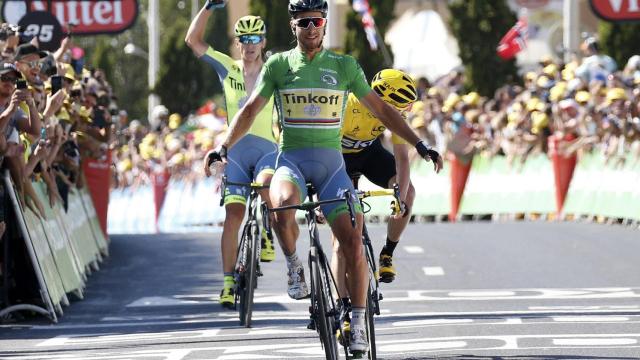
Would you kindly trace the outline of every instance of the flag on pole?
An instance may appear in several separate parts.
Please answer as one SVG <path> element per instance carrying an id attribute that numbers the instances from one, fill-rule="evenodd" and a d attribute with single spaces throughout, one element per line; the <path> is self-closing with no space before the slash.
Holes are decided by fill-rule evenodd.
<path id="1" fill-rule="evenodd" d="M 517 22 L 500 41 L 497 48 L 497 53 L 502 59 L 507 60 L 511 59 L 519 52 L 526 48 L 528 36 L 527 25 L 527 18 L 523 16 Z"/>
<path id="2" fill-rule="evenodd" d="M 364 30 L 371 49 L 371 50 L 376 51 L 378 48 L 378 44 L 377 39 L 378 37 L 375 25 L 375 21 L 371 14 L 370 8 L 368 0 L 353 0 L 352 4 L 353 8 L 361 17 Z"/>

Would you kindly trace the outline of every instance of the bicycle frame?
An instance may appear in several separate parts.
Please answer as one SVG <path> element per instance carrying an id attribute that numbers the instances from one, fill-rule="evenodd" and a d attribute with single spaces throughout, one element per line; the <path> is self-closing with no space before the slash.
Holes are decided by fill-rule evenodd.
<path id="1" fill-rule="evenodd" d="M 241 183 L 229 182 L 225 176 L 222 177 L 222 186 L 221 207 L 224 203 L 227 184 L 246 187 L 250 189 L 248 204 L 248 216 L 245 222 L 238 246 L 236 255 L 235 273 L 236 281 L 235 304 L 236 308 L 239 299 L 240 301 L 240 311 L 239 315 L 241 324 L 247 327 L 251 327 L 251 319 L 253 308 L 253 304 L 254 290 L 257 286 L 257 278 L 262 275 L 259 269 L 260 237 L 260 226 L 257 217 L 258 202 L 257 201 L 259 195 L 258 190 L 269 187 L 258 183 Z"/>
<path id="2" fill-rule="evenodd" d="M 321 246 L 316 216 L 314 212 L 315 208 L 323 204 L 345 201 L 348 205 L 352 226 L 356 224 L 355 212 L 350 200 L 351 192 L 347 191 L 343 198 L 339 198 L 319 201 L 313 201 L 313 188 L 308 184 L 308 197 L 309 201 L 298 205 L 292 205 L 268 209 L 265 202 L 262 203 L 263 213 L 297 209 L 304 211 L 308 226 L 310 241 L 308 264 L 311 272 L 311 305 L 310 309 L 312 323 L 320 337 L 327 359 L 337 359 L 339 355 L 335 335 L 339 325 L 339 314 L 336 301 L 332 295 L 334 290 L 339 300 L 340 296 L 338 292 L 335 279 L 331 271 L 330 264 Z M 268 222 L 263 216 L 263 225 L 270 234 L 271 229 Z M 345 346 L 345 354 L 348 351 Z"/>

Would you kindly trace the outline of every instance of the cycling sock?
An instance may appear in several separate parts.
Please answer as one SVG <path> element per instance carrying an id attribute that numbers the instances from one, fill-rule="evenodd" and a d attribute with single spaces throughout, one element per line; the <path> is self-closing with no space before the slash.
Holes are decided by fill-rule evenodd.
<path id="1" fill-rule="evenodd" d="M 363 307 L 354 307 L 352 308 L 351 317 L 351 326 L 359 326 L 364 327 L 365 325 L 365 308 Z"/>
<path id="2" fill-rule="evenodd" d="M 225 271 L 224 276 L 224 287 L 227 288 L 233 287 L 235 285 L 234 274 L 232 273 L 226 273 Z"/>
<path id="3" fill-rule="evenodd" d="M 302 265 L 297 255 L 297 253 L 294 253 L 290 255 L 285 255 L 288 269 L 290 270 L 296 268 L 302 267 Z"/>
<path id="4" fill-rule="evenodd" d="M 398 243 L 396 240 L 396 242 L 392 241 L 387 237 L 385 246 L 383 247 L 381 251 L 381 255 L 385 254 L 383 255 L 393 256 L 393 253 Z"/>

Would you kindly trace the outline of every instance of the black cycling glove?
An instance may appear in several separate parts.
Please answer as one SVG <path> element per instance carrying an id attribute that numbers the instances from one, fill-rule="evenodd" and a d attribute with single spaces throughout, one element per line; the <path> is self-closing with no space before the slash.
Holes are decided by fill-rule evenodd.
<path id="1" fill-rule="evenodd" d="M 416 149 L 419 154 L 422 158 L 426 158 L 428 157 L 433 163 L 437 163 L 438 159 L 439 159 L 440 155 L 437 151 L 426 145 L 424 141 L 419 141 L 415 146 Z"/>

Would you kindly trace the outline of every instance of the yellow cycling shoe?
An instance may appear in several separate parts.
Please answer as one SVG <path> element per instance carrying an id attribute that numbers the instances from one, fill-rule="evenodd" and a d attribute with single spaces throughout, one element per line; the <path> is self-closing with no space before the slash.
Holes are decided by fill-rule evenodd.
<path id="1" fill-rule="evenodd" d="M 341 327 L 336 330 L 336 336 L 338 343 L 342 346 L 348 346 L 348 341 L 350 338 L 350 321 L 348 320 L 344 320 Z M 344 337 L 343 335 L 344 332 Z"/>
<path id="2" fill-rule="evenodd" d="M 223 288 L 220 294 L 219 302 L 223 307 L 233 309 L 235 306 L 235 291 L 234 287 L 226 287 L 224 288 Z"/>
<path id="3" fill-rule="evenodd" d="M 263 229 L 262 231 L 260 261 L 263 262 L 272 262 L 275 258 L 275 251 L 272 240 L 268 238 L 266 231 Z"/>
<path id="4" fill-rule="evenodd" d="M 379 265 L 380 266 L 379 273 L 379 281 L 386 283 L 390 283 L 394 280 L 396 275 L 396 271 L 393 265 L 393 260 L 391 256 L 384 254 L 380 254 Z"/>

